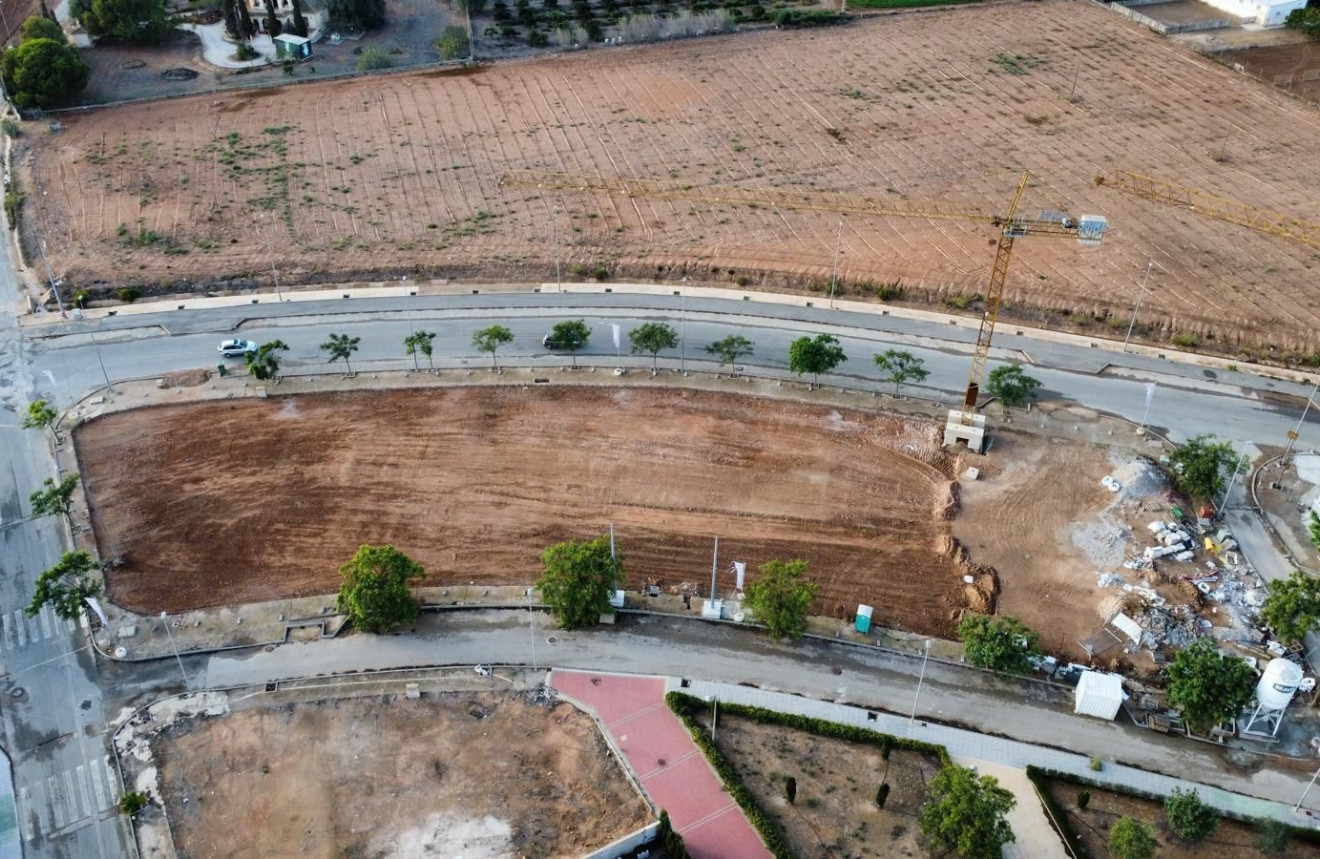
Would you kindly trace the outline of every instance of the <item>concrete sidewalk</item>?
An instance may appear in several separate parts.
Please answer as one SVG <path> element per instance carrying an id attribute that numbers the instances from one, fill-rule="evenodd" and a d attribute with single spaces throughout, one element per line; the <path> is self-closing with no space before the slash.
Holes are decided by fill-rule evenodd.
<path id="1" fill-rule="evenodd" d="M 693 680 L 684 692 L 699 697 L 716 696 L 719 700 L 823 719 L 944 746 L 952 757 L 986 762 L 1022 770 L 1029 765 L 1070 774 L 1113 788 L 1164 796 L 1176 789 L 1193 790 L 1206 802 L 1224 812 L 1240 817 L 1277 819 L 1290 825 L 1312 828 L 1316 826 L 1316 815 L 1308 809 L 1296 814 L 1288 804 L 1243 795 L 1118 764 L 1106 763 L 1101 771 L 1090 770 L 1090 757 L 953 727 L 932 724 L 919 720 L 913 723 L 903 717 L 777 692 L 753 689 L 736 685 Z"/>
<path id="2" fill-rule="evenodd" d="M 696 859 L 767 859 L 771 855 L 679 719 L 663 701 L 667 685 L 666 678 L 554 670 L 550 683 L 570 700 L 593 711 L 626 760 L 633 773 L 658 809 L 667 810 L 674 829 L 683 837 L 687 851 Z"/>

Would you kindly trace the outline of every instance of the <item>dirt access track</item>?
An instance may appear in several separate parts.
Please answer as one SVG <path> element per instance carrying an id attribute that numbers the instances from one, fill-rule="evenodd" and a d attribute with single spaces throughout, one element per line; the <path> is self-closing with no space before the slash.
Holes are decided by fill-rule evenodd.
<path id="1" fill-rule="evenodd" d="M 1024 167 L 1035 174 L 1021 210 L 1104 214 L 1113 227 L 1103 247 L 1081 250 L 1072 240 L 1023 240 L 1016 250 L 1006 296 L 1016 317 L 1052 324 L 1125 327 L 1148 259 L 1158 263 L 1141 321 L 1230 345 L 1234 340 L 1310 349 L 1320 348 L 1315 249 L 1095 186 L 1094 177 L 1116 168 L 1151 174 L 1303 218 L 1313 218 L 1320 161 L 1312 157 L 1320 124 L 1313 105 L 1306 106 L 1091 3 L 1048 1 L 867 17 L 848 26 L 806 31 L 766 31 L 662 45 L 606 49 L 459 71 L 437 71 L 216 95 L 62 115 L 59 135 L 21 137 L 18 180 L 28 199 L 23 222 L 40 229 L 54 269 L 73 289 L 105 284 L 219 284 L 232 275 L 267 278 L 274 258 L 285 282 L 428 277 L 552 278 L 557 231 L 568 269 L 605 267 L 610 275 L 776 283 L 829 280 L 840 218 L 837 214 L 501 188 L 500 177 L 516 168 L 775 189 L 862 194 L 884 200 L 947 200 L 1002 211 Z M 992 227 L 953 221 L 847 216 L 839 261 L 844 284 L 902 282 L 905 299 L 942 300 L 984 292 L 994 252 Z"/>
<path id="2" fill-rule="evenodd" d="M 859 602 L 876 606 L 877 622 L 948 636 L 962 606 L 993 607 L 993 574 L 982 573 L 975 587 L 962 583 L 966 569 L 948 528 L 955 497 L 934 425 L 777 400 L 699 392 L 631 389 L 478 387 L 453 389 L 310 395 L 152 408 L 109 415 L 77 429 L 75 440 L 103 554 L 109 540 L 128 562 L 108 575 L 109 594 L 116 603 L 145 614 L 331 592 L 339 588 L 338 568 L 361 543 L 391 543 L 423 563 L 430 584 L 531 584 L 540 574 L 540 553 L 553 542 L 601 535 L 614 521 L 629 583 L 709 581 L 713 535 L 720 535 L 724 582 L 733 559 L 749 562 L 749 582 L 766 559 L 806 558 L 821 588 L 814 612 L 849 618 Z"/>
<path id="3" fill-rule="evenodd" d="M 419 701 L 388 696 L 272 706 L 183 723 L 154 744 L 160 765 L 160 780 L 180 857 L 466 856 L 472 858 L 505 856 L 572 857 L 605 845 L 644 826 L 652 817 L 590 718 L 567 703 L 532 704 L 514 694 L 429 694 Z"/>

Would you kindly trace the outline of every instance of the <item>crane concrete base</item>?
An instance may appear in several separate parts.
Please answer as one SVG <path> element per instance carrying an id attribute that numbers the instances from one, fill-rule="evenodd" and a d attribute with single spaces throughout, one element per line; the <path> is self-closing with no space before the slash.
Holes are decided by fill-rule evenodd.
<path id="1" fill-rule="evenodd" d="M 969 451 L 980 454 L 983 449 L 986 429 L 985 424 L 986 420 L 984 415 L 978 414 L 972 416 L 972 425 L 964 425 L 961 421 L 961 410 L 954 409 L 949 411 L 944 434 L 943 442 L 946 447 L 961 441 L 965 443 Z"/>

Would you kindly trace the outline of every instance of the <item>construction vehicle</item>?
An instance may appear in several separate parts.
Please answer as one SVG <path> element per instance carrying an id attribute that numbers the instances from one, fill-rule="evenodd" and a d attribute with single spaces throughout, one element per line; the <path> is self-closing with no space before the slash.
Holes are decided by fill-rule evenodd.
<path id="1" fill-rule="evenodd" d="M 984 447 L 985 419 L 976 409 L 988 362 L 990 346 L 1001 304 L 1014 242 L 1019 238 L 1041 236 L 1077 239 L 1083 246 L 1099 245 L 1107 229 L 1106 217 L 1086 214 L 1076 218 L 1061 212 L 1046 212 L 1033 219 L 1017 214 L 1031 175 L 1024 171 L 1007 209 L 1001 214 L 987 213 L 976 207 L 952 203 L 882 200 L 839 194 L 806 194 L 778 189 L 763 190 L 721 186 L 706 186 L 619 177 L 593 177 L 536 171 L 513 171 L 502 176 L 501 187 L 584 193 L 600 192 L 630 196 L 702 202 L 714 205 L 741 205 L 791 211 L 797 209 L 848 214 L 904 217 L 985 223 L 997 228 L 1000 232 L 962 406 L 949 411 L 943 439 L 946 446 L 963 441 L 969 450 L 979 453 Z"/>

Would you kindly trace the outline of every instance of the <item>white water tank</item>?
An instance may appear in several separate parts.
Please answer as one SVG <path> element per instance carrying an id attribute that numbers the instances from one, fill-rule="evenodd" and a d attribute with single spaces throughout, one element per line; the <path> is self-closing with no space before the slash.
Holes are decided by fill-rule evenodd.
<path id="1" fill-rule="evenodd" d="M 1256 688 L 1257 701 L 1264 710 L 1283 710 L 1288 706 L 1303 677 L 1303 669 L 1291 660 L 1276 658 L 1269 662 Z"/>

